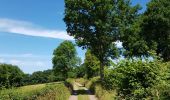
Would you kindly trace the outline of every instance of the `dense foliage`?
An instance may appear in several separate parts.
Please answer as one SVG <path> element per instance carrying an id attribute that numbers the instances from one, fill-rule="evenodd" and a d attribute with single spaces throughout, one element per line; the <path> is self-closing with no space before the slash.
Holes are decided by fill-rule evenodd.
<path id="1" fill-rule="evenodd" d="M 53 65 L 53 69 L 55 73 L 56 76 L 60 76 L 63 80 L 64 79 L 68 78 L 69 72 L 74 68 L 72 67 L 76 67 L 79 62 L 76 51 L 75 46 L 71 41 L 66 41 L 62 42 L 54 51 L 53 54 L 54 56 L 52 60 Z"/>
<path id="2" fill-rule="evenodd" d="M 31 74 L 26 74 L 21 71 L 17 66 L 5 64 L 0 64 L 0 87 L 1 89 L 5 88 L 9 88 L 22 86 L 26 85 L 35 84 L 47 83 L 56 81 L 60 81 L 61 80 L 60 76 L 55 76 L 53 70 L 38 71 Z"/>
<path id="3" fill-rule="evenodd" d="M 84 48 L 89 48 L 94 55 L 99 59 L 100 63 L 100 75 L 102 80 L 104 76 L 104 66 L 107 64 L 109 57 L 113 58 L 117 57 L 117 49 L 114 42 L 115 42 L 120 39 L 120 34 L 121 34 L 124 27 L 122 26 L 127 26 L 129 27 L 132 20 L 133 22 L 133 20 L 137 13 L 136 12 L 138 8 L 139 7 L 134 7 L 130 6 L 130 2 L 125 0 L 115 0 L 117 1 L 111 0 L 94 0 L 96 1 L 88 0 L 65 0 L 65 16 L 64 20 L 66 24 L 69 35 L 74 36 L 78 45 Z M 126 22 L 121 20 L 126 19 Z"/>
<path id="4" fill-rule="evenodd" d="M 56 99 L 57 97 L 61 100 L 66 100 L 69 95 L 68 89 L 63 84 L 40 84 L 41 83 L 45 83 L 65 80 L 65 84 L 72 90 L 75 81 L 87 87 L 101 100 L 111 100 L 115 99 L 120 100 L 168 100 L 170 97 L 170 61 L 170 37 L 170 0 L 152 0 L 148 3 L 146 11 L 139 13 L 140 5 L 132 6 L 130 0 L 65 0 L 65 14 L 64 21 L 65 21 L 68 33 L 75 38 L 77 45 L 87 50 L 83 64 L 81 64 L 81 59 L 77 57 L 75 45 L 70 41 L 63 41 L 54 51 L 52 60 L 53 66 L 53 70 L 38 71 L 31 74 L 24 74 L 17 66 L 5 64 L 0 64 L 0 99 L 4 100 L 9 99 Z M 122 42 L 124 48 L 117 48 L 115 44 L 116 40 Z M 120 49 L 124 58 L 123 60 L 115 59 L 119 56 L 118 52 Z M 39 84 L 30 86 L 20 87 L 19 86 L 31 84 Z M 69 78 L 79 78 L 77 79 L 67 79 Z M 102 80 L 99 79 L 99 73 Z M 19 87 L 16 89 L 12 87 Z"/>
<path id="5" fill-rule="evenodd" d="M 164 58 L 165 61 L 169 61 L 170 59 L 170 0 L 151 0 L 147 6 L 148 7 L 146 11 L 144 12 L 142 21 L 143 21 L 141 25 L 142 29 L 141 30 L 141 36 L 143 36 L 145 41 L 147 42 L 148 47 L 153 47 L 150 49 L 155 49 L 158 55 L 160 54 L 162 58 Z M 153 48 L 154 45 L 156 47 L 154 48 Z"/>
<path id="6" fill-rule="evenodd" d="M 138 100 L 142 99 L 157 100 L 168 100 L 170 96 L 170 73 L 169 75 L 170 69 L 170 65 L 169 63 L 165 63 L 159 60 L 155 60 L 153 61 L 145 59 L 146 60 L 136 59 L 125 59 L 116 64 L 113 65 L 115 69 L 107 69 L 105 72 L 105 76 L 104 81 L 100 82 L 99 77 L 94 77 L 88 80 L 80 78 L 81 79 L 76 80 L 76 82 L 78 82 L 82 84 L 85 84 L 85 86 L 95 93 L 96 96 L 102 100 L 110 100 L 114 99 L 119 100 L 125 99 L 126 100 Z"/>
<path id="7" fill-rule="evenodd" d="M 21 86 L 22 85 L 22 81 L 24 74 L 20 69 L 16 66 L 5 64 L 0 64 L 0 87 L 4 87 L 7 88 L 15 86 Z"/>
<path id="8" fill-rule="evenodd" d="M 136 17 L 132 20 L 130 25 L 120 26 L 120 29 L 122 30 L 121 39 L 122 43 L 123 41 L 123 46 L 126 50 L 124 55 L 127 57 L 135 57 L 133 56 L 142 57 L 140 56 L 145 57 L 152 56 L 152 53 L 155 52 L 165 60 L 163 61 L 169 61 L 170 59 L 170 29 L 170 1 L 168 0 L 152 0 L 147 4 L 147 8 L 145 12 L 141 14 L 138 14 L 138 16 L 134 16 L 132 17 Z M 124 16 L 125 20 L 126 21 L 122 20 L 122 23 L 126 22 L 127 15 Z M 132 12 L 134 11 L 133 9 Z"/>
<path id="9" fill-rule="evenodd" d="M 166 70 L 170 70 L 168 69 L 166 64 L 159 61 L 140 60 L 135 59 L 135 60 L 130 59 L 132 60 L 126 60 L 122 61 L 115 65 L 115 69 L 106 71 L 106 73 L 104 85 L 106 89 L 111 89 L 117 88 L 118 92 L 118 96 L 121 98 L 130 99 L 144 99 L 148 98 L 153 99 L 159 99 L 161 95 L 160 93 L 161 89 L 158 89 L 158 85 L 168 82 L 164 79 L 167 73 Z"/>
<path id="10" fill-rule="evenodd" d="M 87 50 L 86 55 L 85 53 L 85 58 L 84 62 L 85 70 L 84 70 L 86 74 L 86 76 L 88 79 L 99 75 L 100 62 L 97 57 L 93 54 L 92 54 L 90 50 Z"/>
<path id="11" fill-rule="evenodd" d="M 44 71 L 39 71 L 35 72 L 30 75 L 31 74 L 25 74 L 22 80 L 23 84 L 23 85 L 36 84 L 45 83 L 57 81 L 60 81 L 60 78 L 57 76 L 55 76 L 53 70 L 46 70 Z"/>

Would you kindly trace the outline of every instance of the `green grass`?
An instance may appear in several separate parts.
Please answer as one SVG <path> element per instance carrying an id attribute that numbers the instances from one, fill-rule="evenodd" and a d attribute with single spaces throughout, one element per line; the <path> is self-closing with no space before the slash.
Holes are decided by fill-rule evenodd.
<path id="1" fill-rule="evenodd" d="M 40 84 L 36 85 L 32 85 L 20 87 L 19 88 L 5 89 L 0 91 L 0 99 L 4 100 L 8 100 L 15 99 L 16 100 L 21 99 L 25 99 L 29 97 L 30 97 L 35 94 L 39 91 L 40 91 L 45 88 L 45 84 Z"/>
<path id="2" fill-rule="evenodd" d="M 89 100 L 89 99 L 88 95 L 78 95 L 78 100 Z"/>
<path id="3" fill-rule="evenodd" d="M 65 87 L 64 83 L 50 83 L 48 84 L 43 84 L 33 85 L 25 86 L 17 88 L 9 89 L 0 90 L 0 100 L 24 100 L 22 99 L 27 100 L 46 100 L 50 99 L 55 100 L 67 100 L 69 98 L 70 94 L 70 93 L 67 87 Z"/>
<path id="4" fill-rule="evenodd" d="M 100 77 L 95 77 L 93 78 L 86 83 L 85 86 L 93 92 L 94 92 L 96 96 L 97 96 L 99 100 L 115 100 L 116 94 L 117 96 L 116 90 L 107 90 L 103 88 L 100 82 L 98 82 L 99 78 Z"/>
<path id="5" fill-rule="evenodd" d="M 116 91 L 114 90 L 112 90 L 108 91 L 110 90 L 106 90 L 99 84 L 97 85 L 95 85 L 94 89 L 95 87 L 95 94 L 99 99 L 100 100 L 115 100 L 116 95 Z"/>

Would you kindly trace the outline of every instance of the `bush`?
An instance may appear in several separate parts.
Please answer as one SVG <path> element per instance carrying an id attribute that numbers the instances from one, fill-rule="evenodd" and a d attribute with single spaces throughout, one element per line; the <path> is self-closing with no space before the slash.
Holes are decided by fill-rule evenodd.
<path id="1" fill-rule="evenodd" d="M 24 73 L 16 66 L 11 65 L 7 64 L 0 64 L 0 88 L 7 88 L 19 86 L 23 85 L 22 82 L 23 77 Z"/>
<path id="2" fill-rule="evenodd" d="M 157 61 L 139 60 L 135 59 L 137 60 L 126 60 L 122 61 L 115 66 L 117 67 L 113 70 L 110 70 L 106 71 L 105 76 L 105 84 L 104 84 L 107 89 L 110 89 L 117 88 L 118 92 L 118 97 L 128 99 L 138 99 L 155 98 L 159 98 L 158 95 L 152 93 L 157 93 L 152 91 L 154 90 L 153 88 L 159 84 L 162 84 L 162 81 L 166 67 L 161 61 Z"/>
<path id="3" fill-rule="evenodd" d="M 156 85 L 153 89 L 157 92 L 156 93 L 154 93 L 158 95 L 160 100 L 168 100 L 170 97 L 170 62 L 166 63 L 163 65 L 166 66 L 164 70 L 166 71 L 163 72 L 164 78 L 163 76 L 162 84 L 160 84 Z"/>

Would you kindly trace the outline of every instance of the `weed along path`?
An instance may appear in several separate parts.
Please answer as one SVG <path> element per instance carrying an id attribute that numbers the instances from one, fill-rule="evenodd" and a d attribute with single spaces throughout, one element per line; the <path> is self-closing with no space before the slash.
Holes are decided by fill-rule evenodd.
<path id="1" fill-rule="evenodd" d="M 74 89 L 72 94 L 69 99 L 70 100 L 99 100 L 94 96 L 96 95 L 94 95 L 90 92 L 91 91 L 87 89 L 87 88 L 80 84 L 76 82 L 75 81 L 73 85 L 73 89 Z"/>

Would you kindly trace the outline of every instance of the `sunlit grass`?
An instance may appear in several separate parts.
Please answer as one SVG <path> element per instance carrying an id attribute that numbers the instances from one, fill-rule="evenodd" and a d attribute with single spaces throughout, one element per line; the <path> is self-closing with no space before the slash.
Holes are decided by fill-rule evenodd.
<path id="1" fill-rule="evenodd" d="M 41 91 L 41 89 L 45 88 L 45 84 L 39 84 L 37 85 L 30 85 L 17 88 L 8 89 L 2 90 L 0 92 L 0 98 L 6 100 L 4 99 L 11 98 L 9 99 L 18 98 L 26 98 L 34 94 L 38 91 Z"/>
<path id="2" fill-rule="evenodd" d="M 88 95 L 78 95 L 78 100 L 89 100 L 89 99 Z"/>
<path id="3" fill-rule="evenodd" d="M 23 94 L 28 93 L 32 93 L 33 91 L 37 91 L 44 88 L 46 85 L 44 84 L 37 84 L 39 85 L 34 85 L 24 86 L 14 90 L 17 92 L 21 92 Z"/>
<path id="4" fill-rule="evenodd" d="M 67 87 L 62 83 L 51 83 L 49 84 L 43 84 L 33 85 L 25 86 L 17 88 L 1 90 L 0 93 L 0 100 L 24 100 L 22 99 L 27 100 L 33 99 L 36 100 L 46 100 L 50 99 L 57 100 L 63 100 L 68 99 L 68 98 L 70 95 L 70 93 Z"/>

